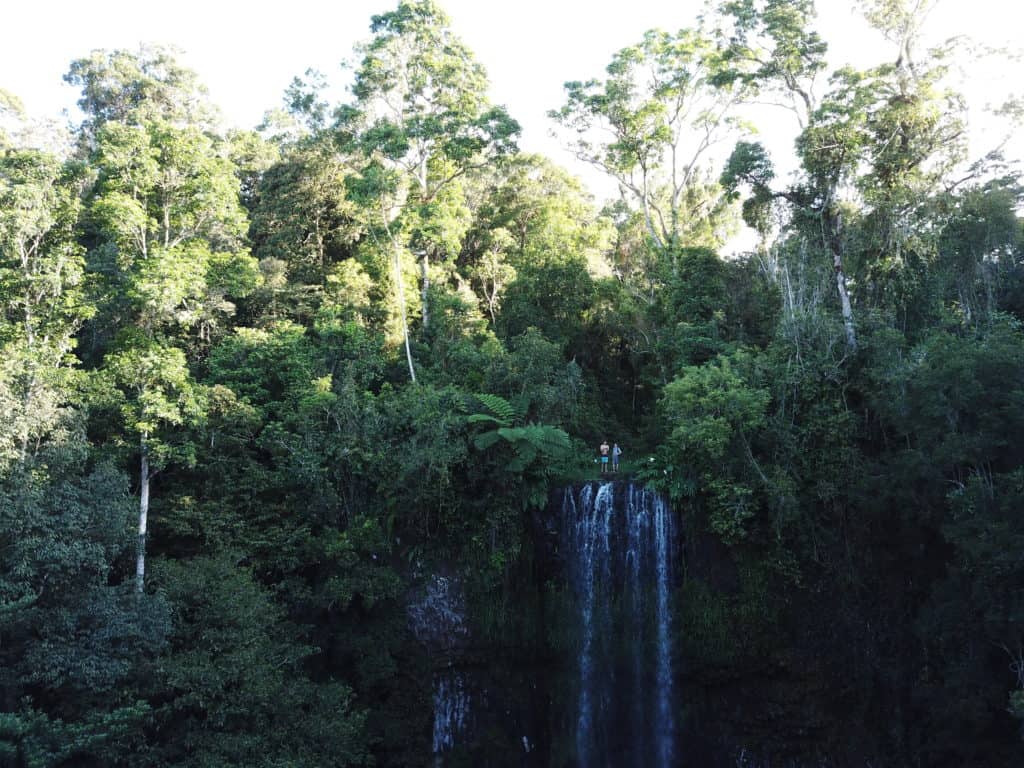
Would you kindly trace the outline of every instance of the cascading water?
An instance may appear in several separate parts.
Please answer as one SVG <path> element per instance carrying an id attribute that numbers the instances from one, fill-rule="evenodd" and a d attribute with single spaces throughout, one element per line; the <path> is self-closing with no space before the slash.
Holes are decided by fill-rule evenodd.
<path id="1" fill-rule="evenodd" d="M 675 764 L 674 698 L 671 647 L 671 599 L 674 529 L 668 505 L 652 491 L 626 483 L 601 483 L 564 491 L 562 511 L 568 568 L 578 612 L 578 670 L 576 698 L 576 759 L 580 768 L 612 766 L 651 766 L 666 768 Z"/>
<path id="2" fill-rule="evenodd" d="M 440 676 L 435 683 L 434 696 L 434 720 L 432 744 L 432 750 L 439 762 L 441 754 L 452 749 L 456 743 L 456 739 L 465 729 L 471 699 L 465 688 L 461 675 L 455 673 Z"/>
<path id="3" fill-rule="evenodd" d="M 443 765 L 445 756 L 459 743 L 469 727 L 472 701 L 463 675 L 451 664 L 458 659 L 461 647 L 469 635 L 461 586 L 457 579 L 435 574 L 426 581 L 422 591 L 407 606 L 410 630 L 435 658 L 438 668 L 434 675 L 432 700 L 434 715 L 432 739 L 432 752 L 435 757 L 435 765 Z"/>
<path id="4" fill-rule="evenodd" d="M 670 630 L 671 614 L 669 605 L 671 520 L 670 512 L 662 499 L 656 498 L 654 503 L 657 583 L 657 608 L 656 612 L 657 630 L 657 652 L 656 656 L 657 682 L 656 686 L 660 727 L 657 731 L 656 741 L 658 754 L 658 766 L 668 766 L 673 763 L 674 725 L 672 701 L 673 684 L 671 662 Z"/>

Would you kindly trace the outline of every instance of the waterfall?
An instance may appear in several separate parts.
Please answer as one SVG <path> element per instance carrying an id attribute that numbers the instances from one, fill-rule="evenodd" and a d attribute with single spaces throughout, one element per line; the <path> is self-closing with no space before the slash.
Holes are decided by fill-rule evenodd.
<path id="1" fill-rule="evenodd" d="M 465 689 L 461 675 L 454 673 L 440 676 L 435 683 L 433 700 L 434 706 L 434 717 L 432 750 L 435 755 L 451 750 L 456 742 L 456 736 L 462 733 L 465 728 L 471 699 Z"/>
<path id="2" fill-rule="evenodd" d="M 629 536 L 628 540 L 627 557 L 632 642 L 634 648 L 642 648 L 644 636 L 643 629 L 645 591 L 641 577 L 643 558 L 643 553 L 647 551 L 649 535 L 649 521 L 643 501 L 643 490 L 630 486 L 628 490 L 627 503 L 627 513 Z M 645 692 L 643 654 L 636 652 L 633 656 L 632 710 L 632 725 L 633 733 L 644 733 L 646 721 Z"/>
<path id="3" fill-rule="evenodd" d="M 565 490 L 561 508 L 569 578 L 575 601 L 578 622 L 575 737 L 577 764 L 582 768 L 616 765 L 669 767 L 674 764 L 675 717 L 671 647 L 671 618 L 672 558 L 674 547 L 672 518 L 669 506 L 652 491 L 629 484 L 609 482 Z"/>
<path id="4" fill-rule="evenodd" d="M 670 634 L 671 613 L 669 604 L 671 521 L 670 513 L 663 499 L 657 497 L 654 502 L 655 512 L 656 563 L 657 575 L 657 685 L 658 709 L 660 725 L 657 735 L 658 766 L 672 765 L 674 725 L 672 702 L 672 680 Z"/>
<path id="5" fill-rule="evenodd" d="M 410 630 L 434 658 L 436 667 L 433 684 L 433 713 L 432 752 L 435 758 L 435 765 L 444 765 L 445 753 L 451 751 L 463 738 L 470 727 L 471 704 L 470 687 L 457 665 L 463 647 L 469 636 L 462 585 L 457 578 L 434 573 L 406 606 Z"/>

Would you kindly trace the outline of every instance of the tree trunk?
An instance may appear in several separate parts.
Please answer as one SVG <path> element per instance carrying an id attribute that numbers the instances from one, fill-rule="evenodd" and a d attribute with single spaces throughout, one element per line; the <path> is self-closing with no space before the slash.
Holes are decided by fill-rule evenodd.
<path id="1" fill-rule="evenodd" d="M 842 221 L 840 213 L 827 212 L 825 216 L 828 229 L 827 237 L 833 257 L 833 262 L 844 325 L 848 350 L 856 351 L 857 343 L 852 308 L 847 288 L 845 274 L 843 270 Z"/>
<path id="2" fill-rule="evenodd" d="M 424 250 L 422 254 L 422 291 L 421 295 L 422 313 L 422 326 L 424 331 L 428 328 L 429 322 L 429 306 L 428 302 L 429 282 L 429 258 L 428 251 Z"/>
<path id="3" fill-rule="evenodd" d="M 395 246 L 394 253 L 394 263 L 396 280 L 399 296 L 400 311 L 406 354 L 411 379 L 412 383 L 416 383 L 416 377 L 411 353 L 406 315 L 406 304 L 404 296 L 404 288 L 401 274 L 400 255 L 399 249 Z"/>
<path id="4" fill-rule="evenodd" d="M 847 343 L 848 348 L 852 351 L 856 350 L 857 343 L 852 311 L 852 307 L 846 285 L 846 278 L 841 266 L 841 261 L 836 260 L 835 264 L 835 268 L 837 284 L 841 305 Z"/>
<path id="5" fill-rule="evenodd" d="M 26 361 L 27 380 L 23 391 L 22 416 L 22 430 L 20 452 L 20 461 L 23 467 L 27 460 L 28 445 L 31 431 L 28 422 L 29 414 L 32 408 L 32 402 L 36 381 L 35 343 L 32 313 L 31 310 L 32 304 L 26 290 L 25 307 L 25 329 L 27 354 Z"/>
<path id="6" fill-rule="evenodd" d="M 488 309 L 492 322 L 492 328 L 496 328 L 496 316 L 495 309 L 497 300 L 498 288 L 497 283 L 493 283 L 493 290 L 489 292 L 486 286 L 486 280 L 482 281 L 484 294 L 488 304 Z"/>
<path id="7" fill-rule="evenodd" d="M 429 305 L 428 301 L 429 279 L 429 258 L 428 251 L 425 246 L 422 253 L 422 291 L 421 298 L 422 326 L 424 331 L 429 327 Z M 430 191 L 428 181 L 428 164 L 429 154 L 425 150 L 421 155 L 417 178 L 421 202 L 430 198 Z"/>
<path id="8" fill-rule="evenodd" d="M 145 442 L 143 439 L 141 456 L 140 483 L 140 502 L 136 574 L 136 591 L 140 594 L 144 591 L 145 557 L 149 500 L 149 490 L 150 476 L 148 458 Z"/>

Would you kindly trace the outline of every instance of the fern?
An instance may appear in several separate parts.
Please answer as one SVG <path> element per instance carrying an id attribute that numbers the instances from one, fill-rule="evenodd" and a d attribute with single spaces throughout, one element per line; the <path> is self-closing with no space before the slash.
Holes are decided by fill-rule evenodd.
<path id="1" fill-rule="evenodd" d="M 530 402 L 530 396 L 523 394 L 510 401 L 510 404 L 514 411 L 515 416 L 514 421 L 518 422 L 522 422 L 526 417 Z"/>
<path id="2" fill-rule="evenodd" d="M 549 461 L 565 457 L 571 449 L 569 437 L 564 431 L 553 426 L 533 423 L 523 426 L 512 426 L 524 418 L 527 400 L 520 400 L 514 404 L 501 397 L 484 393 L 473 395 L 491 413 L 473 413 L 466 419 L 470 424 L 486 423 L 497 428 L 475 435 L 473 442 L 478 451 L 488 450 L 500 441 L 508 443 L 515 452 L 515 457 L 507 464 L 510 471 L 520 472 L 524 470 L 539 458 Z"/>
<path id="3" fill-rule="evenodd" d="M 469 423 L 489 422 L 499 426 L 508 426 L 508 422 L 497 418 L 488 414 L 475 413 L 468 416 L 467 421 Z"/>
<path id="4" fill-rule="evenodd" d="M 498 431 L 489 431 L 475 436 L 474 441 L 474 446 L 481 451 L 491 447 L 501 438 Z"/>
<path id="5" fill-rule="evenodd" d="M 516 456 L 508 465 L 509 470 L 516 472 L 521 472 L 537 458 L 538 452 L 535 446 L 528 442 L 524 441 L 514 442 L 513 446 L 516 452 Z"/>
<path id="6" fill-rule="evenodd" d="M 511 425 L 519 415 L 518 410 L 507 400 L 499 396 L 483 393 L 478 393 L 474 396 L 490 411 L 499 419 L 507 425 Z"/>

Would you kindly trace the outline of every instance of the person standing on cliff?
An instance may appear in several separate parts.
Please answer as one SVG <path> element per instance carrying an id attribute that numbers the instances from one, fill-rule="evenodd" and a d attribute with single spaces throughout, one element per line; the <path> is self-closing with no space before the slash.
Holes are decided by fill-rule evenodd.
<path id="1" fill-rule="evenodd" d="M 611 451 L 612 465 L 612 473 L 617 472 L 619 467 L 619 462 L 622 451 L 616 442 L 613 446 Z"/>
<path id="2" fill-rule="evenodd" d="M 599 448 L 600 453 L 601 473 L 606 473 L 608 469 L 609 454 L 610 448 L 606 440 L 603 440 Z"/>

